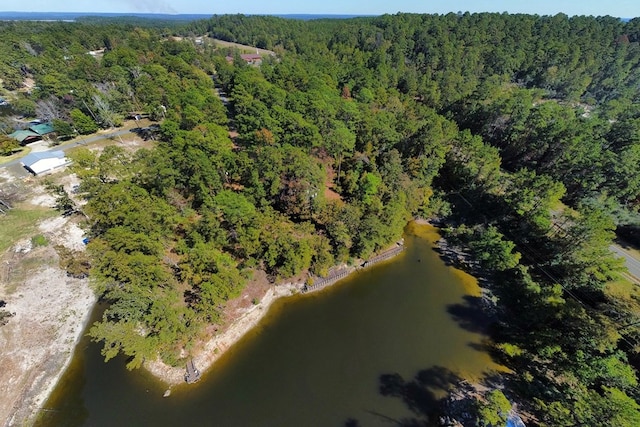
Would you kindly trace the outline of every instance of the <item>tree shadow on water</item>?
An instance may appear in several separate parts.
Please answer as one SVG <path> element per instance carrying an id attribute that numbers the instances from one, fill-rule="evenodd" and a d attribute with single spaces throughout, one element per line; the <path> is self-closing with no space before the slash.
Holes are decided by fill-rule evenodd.
<path id="1" fill-rule="evenodd" d="M 398 373 L 383 374 L 379 378 L 379 391 L 382 396 L 401 400 L 411 414 L 398 419 L 374 410 L 365 411 L 387 424 L 403 427 L 435 427 L 456 425 L 465 427 L 476 426 L 477 420 L 475 416 L 478 390 L 474 385 L 447 368 L 440 366 L 434 366 L 418 372 L 413 379 L 406 380 Z M 353 418 L 349 418 L 344 423 L 344 427 L 358 427 L 366 425 Z M 499 383 L 499 376 L 489 382 L 495 385 Z"/>
<path id="2" fill-rule="evenodd" d="M 461 384 L 462 380 L 458 375 L 446 368 L 438 366 L 419 371 L 413 379 L 407 381 L 398 373 L 380 375 L 379 388 L 380 394 L 386 397 L 399 398 L 415 416 L 399 420 L 395 420 L 399 426 L 407 427 L 412 426 L 438 426 L 440 417 L 445 413 L 444 409 L 450 392 Z"/>
<path id="3" fill-rule="evenodd" d="M 469 295 L 464 295 L 462 303 L 451 304 L 447 306 L 447 311 L 456 322 L 464 329 L 471 332 L 486 335 L 489 333 L 489 327 L 491 323 L 491 320 L 484 306 L 483 298 Z"/>

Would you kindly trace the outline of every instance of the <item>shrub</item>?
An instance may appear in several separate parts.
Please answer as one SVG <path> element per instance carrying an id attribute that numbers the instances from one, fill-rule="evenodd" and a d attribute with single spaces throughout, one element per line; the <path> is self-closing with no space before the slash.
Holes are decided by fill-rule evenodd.
<path id="1" fill-rule="evenodd" d="M 86 252 L 74 251 L 60 245 L 56 245 L 55 248 L 60 258 L 60 267 L 66 271 L 68 275 L 77 278 L 83 278 L 88 277 L 91 266 Z"/>
<path id="2" fill-rule="evenodd" d="M 42 246 L 47 246 L 49 242 L 48 241 L 45 236 L 44 236 L 40 234 L 33 237 L 32 237 L 31 241 L 33 246 L 35 247 Z"/>

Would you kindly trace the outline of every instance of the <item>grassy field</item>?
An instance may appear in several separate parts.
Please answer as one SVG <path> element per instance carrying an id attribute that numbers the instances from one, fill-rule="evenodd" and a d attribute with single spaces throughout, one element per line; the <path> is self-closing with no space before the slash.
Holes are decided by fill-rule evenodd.
<path id="1" fill-rule="evenodd" d="M 11 155 L 7 156 L 0 156 L 0 164 L 3 164 L 24 156 L 28 154 L 31 150 L 31 148 L 25 146 L 20 150 Z"/>
<path id="2" fill-rule="evenodd" d="M 233 42 L 230 42 L 218 39 L 210 39 L 213 40 L 217 47 L 225 48 L 230 47 L 237 48 L 243 53 L 257 53 L 261 55 L 272 55 L 276 54 L 273 51 L 264 49 L 256 48 L 257 47 L 242 44 Z"/>
<path id="3" fill-rule="evenodd" d="M 37 223 L 44 219 L 50 218 L 59 214 L 58 212 L 50 208 L 36 206 L 26 204 L 22 205 L 18 205 L 13 209 L 9 210 L 7 214 L 0 216 L 0 253 L 2 253 L 18 240 L 38 234 L 37 229 Z"/>
<path id="4" fill-rule="evenodd" d="M 607 296 L 613 300 L 616 308 L 624 312 L 631 313 L 630 319 L 637 319 L 640 314 L 640 286 L 624 278 L 618 280 L 607 284 L 604 291 Z M 640 346 L 636 341 L 636 351 L 640 352 Z M 620 330 L 625 329 L 621 323 L 617 325 Z M 635 324 L 632 320 L 630 323 Z M 627 330 L 629 333 L 631 330 Z"/>
<path id="5" fill-rule="evenodd" d="M 616 298 L 628 301 L 633 300 L 635 295 L 637 297 L 640 293 L 639 286 L 624 278 L 622 278 L 616 281 L 607 283 L 605 290 L 606 294 Z"/>

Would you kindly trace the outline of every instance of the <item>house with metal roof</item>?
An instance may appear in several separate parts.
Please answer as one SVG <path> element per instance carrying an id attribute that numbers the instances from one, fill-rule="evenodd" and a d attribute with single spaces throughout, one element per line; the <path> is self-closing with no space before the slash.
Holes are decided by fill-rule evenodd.
<path id="1" fill-rule="evenodd" d="M 52 123 L 48 122 L 37 124 L 36 124 L 30 127 L 29 129 L 34 132 L 42 136 L 47 134 L 52 133 L 55 131 Z"/>
<path id="2" fill-rule="evenodd" d="M 41 152 L 31 153 L 21 159 L 20 162 L 26 169 L 35 175 L 39 175 L 53 170 L 66 165 L 70 162 L 65 156 L 63 151 L 47 151 Z"/>
<path id="3" fill-rule="evenodd" d="M 257 53 L 255 54 L 240 54 L 240 58 L 245 61 L 248 65 L 253 65 L 257 66 L 261 65 L 263 61 L 263 56 Z M 234 56 L 226 56 L 226 58 L 227 62 L 232 63 L 233 63 Z"/>
<path id="4" fill-rule="evenodd" d="M 19 141 L 22 145 L 30 143 L 42 139 L 41 135 L 33 131 L 29 130 L 18 130 L 8 135 L 8 136 Z"/>

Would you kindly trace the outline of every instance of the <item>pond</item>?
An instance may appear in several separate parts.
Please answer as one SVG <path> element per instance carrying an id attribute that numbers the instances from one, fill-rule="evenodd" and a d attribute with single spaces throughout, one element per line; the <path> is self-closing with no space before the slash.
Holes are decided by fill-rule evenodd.
<path id="1" fill-rule="evenodd" d="M 105 364 L 100 354 L 100 346 L 83 339 L 71 365 L 42 411 L 38 425 L 47 426 L 203 426 L 382 426 L 415 419 L 424 421 L 427 414 L 436 409 L 436 400 L 444 395 L 445 388 L 461 379 L 477 380 L 499 368 L 485 351 L 486 337 L 483 333 L 483 319 L 479 306 L 479 288 L 473 278 L 446 265 L 434 250 L 435 231 L 431 226 L 409 223 L 405 237 L 406 250 L 396 258 L 357 272 L 322 292 L 277 300 L 259 325 L 228 351 L 197 384 L 174 387 L 170 397 L 162 398 L 166 386 L 142 370 L 131 372 L 125 371 L 123 358 Z M 420 396 L 420 403 L 413 402 L 412 391 Z"/>

